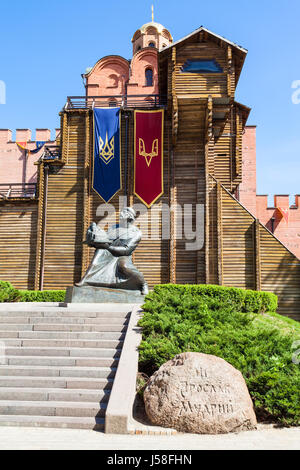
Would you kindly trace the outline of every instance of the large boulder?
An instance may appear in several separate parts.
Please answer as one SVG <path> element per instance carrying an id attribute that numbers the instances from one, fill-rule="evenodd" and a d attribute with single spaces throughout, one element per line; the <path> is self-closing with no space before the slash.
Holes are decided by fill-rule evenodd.
<path id="1" fill-rule="evenodd" d="M 257 424 L 252 402 L 244 378 L 240 372 L 224 360 L 215 356 L 189 352 L 177 355 L 174 359 L 164 364 L 150 379 L 144 393 L 144 399 L 146 412 L 151 422 L 156 425 L 175 429 L 182 432 L 205 434 L 220 434 L 255 429 Z"/>

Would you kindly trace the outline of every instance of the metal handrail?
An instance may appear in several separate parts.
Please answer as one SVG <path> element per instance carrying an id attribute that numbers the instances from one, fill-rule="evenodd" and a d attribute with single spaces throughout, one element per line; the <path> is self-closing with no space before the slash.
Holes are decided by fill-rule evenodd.
<path id="1" fill-rule="evenodd" d="M 157 94 L 147 94 L 143 95 L 112 95 L 90 96 L 68 96 L 64 109 L 73 109 L 88 108 L 92 109 L 96 107 L 110 107 L 117 106 L 123 108 L 145 108 L 166 107 L 167 101 L 167 97 Z"/>
<path id="2" fill-rule="evenodd" d="M 3 184 L 4 183 L 0 184 L 0 198 L 4 199 L 15 198 L 35 198 L 36 196 L 37 183 L 15 183 Z"/>

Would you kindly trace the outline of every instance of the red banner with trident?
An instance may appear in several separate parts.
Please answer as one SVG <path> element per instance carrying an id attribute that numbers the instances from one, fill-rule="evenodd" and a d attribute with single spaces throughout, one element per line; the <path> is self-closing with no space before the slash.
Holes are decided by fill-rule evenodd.
<path id="1" fill-rule="evenodd" d="M 164 114 L 164 110 L 154 110 L 150 111 L 134 111 L 134 194 L 149 208 L 163 193 L 163 134 Z"/>

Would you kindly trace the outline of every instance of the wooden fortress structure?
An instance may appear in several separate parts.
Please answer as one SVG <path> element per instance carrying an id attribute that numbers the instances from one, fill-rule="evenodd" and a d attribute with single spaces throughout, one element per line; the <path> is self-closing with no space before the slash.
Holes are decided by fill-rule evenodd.
<path id="1" fill-rule="evenodd" d="M 152 58 L 155 49 L 157 67 L 154 71 L 155 86 L 151 95 L 145 96 L 134 94 L 134 87 L 125 87 L 125 93 L 113 95 L 111 89 L 105 97 L 98 95 L 90 78 L 90 70 L 86 75 L 86 95 L 82 97 L 69 97 L 61 113 L 61 132 L 56 144 L 59 150 L 55 158 L 46 152 L 38 162 L 37 198 L 29 201 L 24 197 L 0 202 L 0 245 L 1 279 L 9 280 L 18 288 L 41 289 L 63 289 L 79 280 L 90 262 L 94 251 L 82 244 L 87 229 L 91 222 L 100 220 L 96 213 L 99 205 L 104 203 L 92 188 L 93 131 L 93 107 L 119 105 L 121 109 L 121 152 L 123 189 L 110 201 L 119 212 L 120 196 L 127 196 L 127 205 L 140 203 L 133 193 L 133 110 L 164 108 L 164 193 L 150 210 L 159 222 L 159 236 L 142 240 L 133 257 L 136 265 L 143 273 L 151 288 L 158 283 L 204 283 L 275 292 L 279 297 L 279 312 L 300 320 L 300 261 L 236 199 L 238 187 L 242 180 L 242 135 L 251 109 L 235 101 L 235 92 L 247 52 L 241 47 L 201 27 L 183 39 L 172 44 L 171 38 L 159 49 L 141 43 L 142 32 L 135 35 L 134 40 L 141 44 L 134 54 L 148 51 Z M 162 204 L 177 205 L 191 204 L 194 212 L 197 203 L 204 205 L 204 245 L 199 250 L 185 250 L 186 240 L 177 238 L 178 214 L 171 212 L 169 240 L 161 239 Z M 198 71 L 199 63 L 214 63 L 218 70 Z M 151 232 L 151 217 L 147 223 Z"/>

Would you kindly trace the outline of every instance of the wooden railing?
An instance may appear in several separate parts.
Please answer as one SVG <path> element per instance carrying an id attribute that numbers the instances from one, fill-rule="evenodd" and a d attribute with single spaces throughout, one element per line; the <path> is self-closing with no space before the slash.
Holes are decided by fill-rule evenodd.
<path id="1" fill-rule="evenodd" d="M 151 95 L 129 95 L 95 96 L 68 96 L 66 104 L 64 108 L 69 109 L 91 108 L 92 109 L 96 107 L 110 107 L 133 108 L 145 108 L 166 107 L 167 101 L 167 97 L 157 94 L 153 94 Z"/>
<path id="2" fill-rule="evenodd" d="M 10 183 L 8 184 L 0 184 L 0 200 L 4 200 L 16 198 L 30 198 L 32 199 L 36 197 L 36 187 L 37 187 L 36 183 Z"/>
<path id="3" fill-rule="evenodd" d="M 45 145 L 43 155 L 42 153 L 41 159 L 50 160 L 57 160 L 61 158 L 60 146 L 54 145 Z"/>

